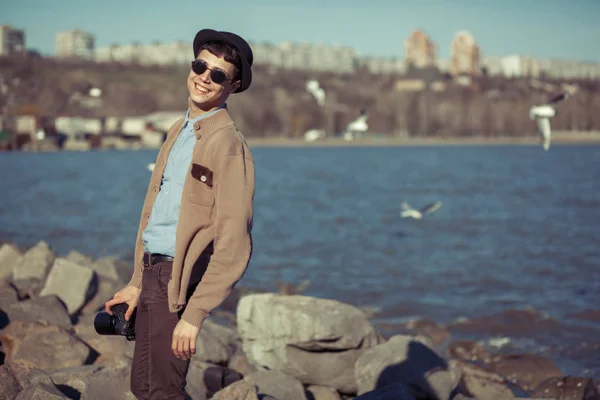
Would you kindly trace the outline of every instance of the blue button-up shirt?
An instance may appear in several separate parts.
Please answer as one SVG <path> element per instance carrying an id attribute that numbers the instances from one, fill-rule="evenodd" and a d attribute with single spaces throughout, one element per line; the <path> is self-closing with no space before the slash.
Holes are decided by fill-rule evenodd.
<path id="1" fill-rule="evenodd" d="M 194 129 L 194 123 L 210 115 L 219 109 L 208 112 L 192 120 L 189 119 L 189 109 L 188 109 L 182 129 L 169 154 L 163 175 L 160 190 L 153 206 L 148 224 L 142 235 L 145 251 L 174 257 L 175 250 L 176 230 L 179 217 L 181 198 L 184 184 L 191 161 L 194 147 L 196 140 Z"/>

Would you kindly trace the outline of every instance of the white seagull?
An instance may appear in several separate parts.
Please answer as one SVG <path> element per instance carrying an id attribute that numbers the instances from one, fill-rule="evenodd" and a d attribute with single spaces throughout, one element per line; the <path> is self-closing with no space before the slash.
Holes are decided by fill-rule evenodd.
<path id="1" fill-rule="evenodd" d="M 529 115 L 531 119 L 536 121 L 542 144 L 544 151 L 548 151 L 551 143 L 551 132 L 550 119 L 556 115 L 556 111 L 552 105 L 565 100 L 572 93 L 569 91 L 564 91 L 564 92 L 553 98 L 546 104 L 542 105 L 534 106 L 530 109 Z"/>
<path id="2" fill-rule="evenodd" d="M 368 115 L 365 109 L 362 109 L 360 113 L 359 117 L 349 123 L 346 128 L 344 135 L 344 139 L 349 141 L 354 139 L 358 136 L 362 136 L 368 131 L 369 127 L 367 122 L 368 118 Z"/>
<path id="3" fill-rule="evenodd" d="M 306 90 L 314 97 L 318 104 L 322 107 L 325 103 L 325 92 L 323 88 L 321 88 L 319 82 L 316 80 L 309 80 L 306 84 Z"/>
<path id="4" fill-rule="evenodd" d="M 429 204 L 425 206 L 419 210 L 414 209 L 404 200 L 401 205 L 402 210 L 401 217 L 406 218 L 422 219 L 424 214 L 436 212 L 434 211 L 438 210 L 441 206 L 443 202 L 439 201 Z"/>

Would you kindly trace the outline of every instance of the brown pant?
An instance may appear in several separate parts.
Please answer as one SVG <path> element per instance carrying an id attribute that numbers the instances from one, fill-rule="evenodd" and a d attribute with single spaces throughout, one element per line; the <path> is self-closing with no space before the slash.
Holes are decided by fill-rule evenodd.
<path id="1" fill-rule="evenodd" d="M 141 294 L 137 307 L 136 321 L 135 325 L 136 335 L 133 363 L 131 373 L 131 391 L 140 400 L 153 400 L 188 399 L 185 390 L 187 373 L 190 361 L 176 358 L 171 349 L 173 331 L 180 319 L 182 311 L 178 313 L 171 313 L 168 308 L 167 287 L 171 274 L 172 262 L 160 262 L 156 264 L 144 267 Z M 192 292 L 196 285 L 192 285 L 188 291 L 188 299 Z"/>

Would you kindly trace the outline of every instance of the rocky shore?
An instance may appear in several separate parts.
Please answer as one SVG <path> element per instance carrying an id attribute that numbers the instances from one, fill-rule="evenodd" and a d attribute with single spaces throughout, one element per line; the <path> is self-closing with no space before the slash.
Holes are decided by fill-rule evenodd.
<path id="1" fill-rule="evenodd" d="M 587 377 L 565 376 L 551 360 L 543 356 L 528 354 L 492 355 L 481 343 L 473 341 L 453 341 L 447 330 L 432 321 L 420 320 L 405 324 L 399 333 L 385 336 L 371 323 L 367 312 L 339 301 L 303 296 L 295 285 L 281 284 L 279 293 L 257 293 L 240 288 L 204 323 L 188 375 L 188 393 L 192 399 L 357 400 L 469 399 L 494 400 L 522 398 L 586 400 L 600 399 L 598 383 Z M 134 345 L 122 337 L 97 335 L 93 325 L 94 316 L 106 301 L 127 282 L 131 268 L 128 263 L 110 258 L 93 259 L 74 250 L 65 257 L 58 257 L 45 241 L 27 249 L 21 249 L 9 243 L 0 246 L 0 399 L 135 399 L 129 391 L 129 374 Z M 229 375 L 228 385 L 214 394 L 210 378 L 220 374 Z"/>

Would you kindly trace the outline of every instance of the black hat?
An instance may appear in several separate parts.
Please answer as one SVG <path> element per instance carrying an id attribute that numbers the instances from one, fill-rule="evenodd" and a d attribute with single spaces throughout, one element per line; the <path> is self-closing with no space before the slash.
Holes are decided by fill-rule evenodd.
<path id="1" fill-rule="evenodd" d="M 205 43 L 212 41 L 218 41 L 226 43 L 235 47 L 240 52 L 241 65 L 237 66 L 240 70 L 240 87 L 233 93 L 239 93 L 245 91 L 250 86 L 252 79 L 252 73 L 251 68 L 253 61 L 253 53 L 248 43 L 241 37 L 233 33 L 222 31 L 217 31 L 210 29 L 202 29 L 196 35 L 193 44 L 194 57 L 197 57 L 199 48 Z"/>

